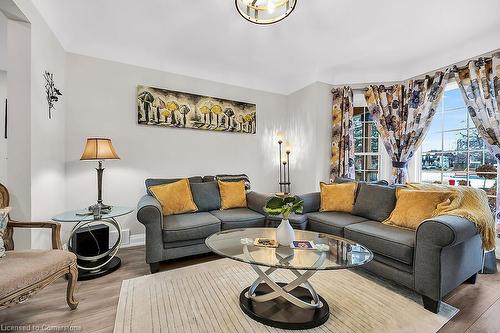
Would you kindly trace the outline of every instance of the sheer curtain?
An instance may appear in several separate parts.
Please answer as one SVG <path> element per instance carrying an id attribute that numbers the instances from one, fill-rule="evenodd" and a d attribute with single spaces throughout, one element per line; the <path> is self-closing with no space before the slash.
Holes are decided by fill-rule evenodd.
<path id="1" fill-rule="evenodd" d="M 392 161 L 392 183 L 403 184 L 408 181 L 408 164 L 421 144 L 429 128 L 436 109 L 440 102 L 449 76 L 449 69 L 444 72 L 436 72 L 433 78 L 427 77 L 423 80 L 409 80 L 404 83 L 388 87 L 382 86 L 369 86 L 365 92 L 365 97 L 369 111 L 372 115 L 384 146 Z"/>
<path id="2" fill-rule="evenodd" d="M 341 88 L 336 88 L 332 90 L 333 97 L 332 116 L 332 131 L 331 148 L 330 177 L 332 180 L 336 177 L 342 177 L 354 179 L 355 175 L 354 164 L 354 144 L 353 115 L 354 111 L 353 106 L 353 93 L 351 87 L 345 87 Z"/>

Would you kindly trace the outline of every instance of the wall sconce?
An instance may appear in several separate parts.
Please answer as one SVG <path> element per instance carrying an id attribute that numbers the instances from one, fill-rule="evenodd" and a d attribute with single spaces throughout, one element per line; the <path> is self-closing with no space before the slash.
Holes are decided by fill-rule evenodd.
<path id="1" fill-rule="evenodd" d="M 291 191 L 290 172 L 290 156 L 291 150 L 288 144 L 285 150 L 285 156 L 283 156 L 282 149 L 283 141 L 280 137 L 278 141 L 279 149 L 279 180 L 280 192 L 288 195 Z"/>

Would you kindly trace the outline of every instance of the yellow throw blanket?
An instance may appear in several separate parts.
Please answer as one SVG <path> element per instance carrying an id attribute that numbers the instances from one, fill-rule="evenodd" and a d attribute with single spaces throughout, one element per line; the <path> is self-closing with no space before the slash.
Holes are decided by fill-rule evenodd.
<path id="1" fill-rule="evenodd" d="M 491 250 L 495 248 L 495 222 L 489 206 L 487 194 L 482 190 L 464 186 L 451 186 L 431 184 L 408 183 L 407 187 L 414 190 L 451 191 L 454 193 L 449 204 L 439 205 L 433 215 L 435 216 L 444 215 L 449 215 L 461 217 L 472 221 L 477 227 L 482 239 L 484 249 Z"/>

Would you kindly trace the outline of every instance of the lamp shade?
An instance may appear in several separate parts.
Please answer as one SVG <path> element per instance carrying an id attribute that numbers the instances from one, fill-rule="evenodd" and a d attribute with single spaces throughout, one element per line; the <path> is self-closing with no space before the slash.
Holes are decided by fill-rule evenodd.
<path id="1" fill-rule="evenodd" d="M 105 138 L 88 138 L 86 142 L 85 148 L 80 160 L 99 160 L 116 159 L 120 159 L 117 154 L 112 144 L 111 139 Z"/>

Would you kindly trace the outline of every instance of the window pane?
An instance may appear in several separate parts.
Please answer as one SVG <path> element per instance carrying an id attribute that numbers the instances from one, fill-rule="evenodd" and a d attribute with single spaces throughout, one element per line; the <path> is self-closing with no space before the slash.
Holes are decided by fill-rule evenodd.
<path id="1" fill-rule="evenodd" d="M 440 133 L 435 133 L 429 132 L 426 136 L 422 144 L 422 152 L 441 151 L 442 149 L 442 134 Z"/>
<path id="2" fill-rule="evenodd" d="M 361 138 L 356 138 L 355 141 L 355 153 L 362 153 L 363 151 L 363 139 Z"/>
<path id="3" fill-rule="evenodd" d="M 444 109 L 444 110 L 448 110 L 464 106 L 464 103 L 463 98 L 459 89 L 457 88 L 458 89 L 454 89 L 445 91 L 443 99 Z"/>
<path id="4" fill-rule="evenodd" d="M 378 172 L 373 172 L 371 171 L 366 173 L 367 174 L 366 179 L 367 177 L 366 181 L 371 181 L 371 182 L 379 180 L 378 179 Z"/>
<path id="5" fill-rule="evenodd" d="M 445 112 L 444 113 L 443 131 L 451 130 L 454 130 L 467 128 L 467 113 L 465 108 L 459 108 L 461 109 Z"/>
<path id="6" fill-rule="evenodd" d="M 432 133 L 442 132 L 442 127 L 443 115 L 441 111 L 439 110 L 437 110 L 434 116 L 428 132 L 429 134 Z"/>
<path id="7" fill-rule="evenodd" d="M 365 152 L 374 153 L 378 152 L 378 138 L 366 138 L 365 140 L 366 144 L 365 148 Z"/>
<path id="8" fill-rule="evenodd" d="M 440 153 L 429 153 L 427 154 L 423 154 L 422 157 L 422 169 L 425 170 L 441 170 L 442 168 L 442 154 Z"/>
<path id="9" fill-rule="evenodd" d="M 364 180 L 364 176 L 363 172 L 357 171 L 355 173 L 355 179 L 359 181 L 364 181 L 365 179 Z"/>
<path id="10" fill-rule="evenodd" d="M 356 155 L 355 158 L 355 170 L 363 170 L 364 168 L 364 159 L 362 155 Z"/>
<path id="11" fill-rule="evenodd" d="M 376 127 L 374 123 L 372 123 L 371 125 L 370 123 L 369 130 L 370 136 L 374 138 L 378 138 L 378 132 Z"/>
<path id="12" fill-rule="evenodd" d="M 469 150 L 480 150 L 484 149 L 484 146 L 483 139 L 480 137 L 476 128 L 471 128 L 469 131 Z M 471 126 L 473 126 L 472 123 Z"/>
<path id="13" fill-rule="evenodd" d="M 467 130 L 461 130 L 463 131 L 459 131 L 447 132 L 443 133 L 443 150 L 446 151 L 466 151 L 467 149 Z"/>
<path id="14" fill-rule="evenodd" d="M 422 174 L 422 182 L 427 183 L 436 183 L 440 184 L 441 182 L 441 173 L 437 172 L 433 172 L 423 171 Z"/>
<path id="15" fill-rule="evenodd" d="M 467 168 L 467 153 L 456 153 L 447 152 L 442 154 L 442 162 L 443 170 L 448 171 L 454 171 L 465 172 Z"/>
<path id="16" fill-rule="evenodd" d="M 374 156 L 368 155 L 370 156 L 366 156 L 366 165 L 367 169 L 371 170 L 375 170 L 378 171 L 378 156 Z"/>

